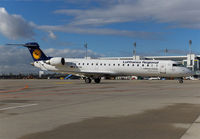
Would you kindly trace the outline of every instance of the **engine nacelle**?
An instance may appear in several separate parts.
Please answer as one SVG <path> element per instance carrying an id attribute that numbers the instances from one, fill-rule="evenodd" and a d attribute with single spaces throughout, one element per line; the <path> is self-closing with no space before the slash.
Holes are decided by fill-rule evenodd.
<path id="1" fill-rule="evenodd" d="M 61 57 L 53 57 L 55 58 L 51 58 L 48 62 L 50 65 L 55 66 L 61 66 L 65 65 L 65 59 Z"/>

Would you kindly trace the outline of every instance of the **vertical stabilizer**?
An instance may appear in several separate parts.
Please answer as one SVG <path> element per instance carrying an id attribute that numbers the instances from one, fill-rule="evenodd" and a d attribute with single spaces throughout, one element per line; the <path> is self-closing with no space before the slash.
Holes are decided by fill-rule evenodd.
<path id="1" fill-rule="evenodd" d="M 24 45 L 23 46 L 28 48 L 30 52 L 30 54 L 31 54 L 34 61 L 47 60 L 51 59 L 50 58 L 46 56 L 40 48 L 39 44 L 35 42 L 29 42 L 31 43 L 27 43 Z"/>

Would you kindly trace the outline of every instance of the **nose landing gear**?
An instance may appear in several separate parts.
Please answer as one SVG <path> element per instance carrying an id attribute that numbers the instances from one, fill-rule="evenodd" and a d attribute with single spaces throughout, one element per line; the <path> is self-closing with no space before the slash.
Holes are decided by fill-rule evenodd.
<path id="1" fill-rule="evenodd" d="M 181 85 L 183 82 L 183 78 L 179 78 L 178 81 Z"/>

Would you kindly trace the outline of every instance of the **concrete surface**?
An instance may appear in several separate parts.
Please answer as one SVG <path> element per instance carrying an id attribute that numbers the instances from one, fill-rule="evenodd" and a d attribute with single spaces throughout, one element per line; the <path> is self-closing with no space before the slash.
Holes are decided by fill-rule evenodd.
<path id="1" fill-rule="evenodd" d="M 128 139 L 132 138 L 137 139 L 180 139 L 199 138 L 200 107 L 200 91 L 199 87 L 200 81 L 185 81 L 182 85 L 174 81 L 149 81 L 145 80 L 141 81 L 113 81 L 103 80 L 101 84 L 85 84 L 84 81 L 74 80 L 63 81 L 61 80 L 0 80 L 0 139 L 59 139 L 64 139 L 68 138 L 73 139 Z"/>

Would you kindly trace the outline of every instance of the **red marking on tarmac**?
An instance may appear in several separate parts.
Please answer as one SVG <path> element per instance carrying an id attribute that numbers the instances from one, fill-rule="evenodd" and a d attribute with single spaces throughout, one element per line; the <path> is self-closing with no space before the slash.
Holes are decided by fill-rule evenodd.
<path id="1" fill-rule="evenodd" d="M 1 93 L 5 93 L 16 92 L 24 90 L 30 87 L 27 85 L 25 87 L 13 90 L 1 91 L 0 92 Z"/>

